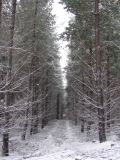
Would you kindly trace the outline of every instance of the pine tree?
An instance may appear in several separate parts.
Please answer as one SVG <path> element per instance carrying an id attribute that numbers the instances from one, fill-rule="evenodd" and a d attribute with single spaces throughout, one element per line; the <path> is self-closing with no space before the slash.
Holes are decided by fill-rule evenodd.
<path id="1" fill-rule="evenodd" d="M 1 28 L 2 16 L 2 0 L 0 0 L 0 30 Z"/>
<path id="2" fill-rule="evenodd" d="M 62 3 L 65 3 L 66 7 L 65 8 L 74 15 L 74 19 L 73 17 L 69 24 L 69 27 L 66 28 L 66 32 L 62 35 L 70 42 L 69 49 L 70 47 L 69 64 L 67 70 L 68 89 L 67 90 L 69 109 L 71 113 L 71 108 L 74 108 L 74 104 L 73 102 L 77 94 L 78 103 L 77 106 L 77 116 L 81 123 L 81 127 L 83 127 L 83 120 L 85 126 L 86 124 L 89 131 L 93 125 L 98 125 L 98 133 L 100 142 L 104 142 L 106 139 L 106 133 L 105 129 L 107 124 L 109 131 L 112 120 L 115 116 L 115 112 L 112 111 L 114 107 L 111 103 L 111 99 L 113 102 L 116 96 L 118 96 L 118 91 L 113 92 L 113 88 L 117 88 L 117 83 L 119 78 L 116 76 L 114 71 L 119 71 L 119 66 L 116 61 L 114 55 L 118 57 L 118 48 L 117 44 L 119 39 L 116 33 L 119 33 L 118 28 L 119 28 L 115 20 L 117 18 L 118 21 L 120 15 L 119 10 L 119 3 L 117 2 L 109 1 L 109 2 L 105 0 L 101 2 L 97 1 L 79 1 L 75 0 L 75 1 L 62 0 Z M 114 66 L 118 66 L 117 70 L 114 68 L 117 68 Z M 82 87 L 84 85 L 84 91 L 83 91 Z M 84 74 L 84 82 L 83 79 L 83 72 Z M 98 124 L 96 123 L 98 119 Z"/>
<path id="3" fill-rule="evenodd" d="M 5 130 L 3 134 L 3 147 L 2 145 L 3 150 L 3 154 L 4 156 L 8 156 L 9 154 L 9 107 L 11 104 L 11 92 L 9 92 L 9 88 L 11 83 L 12 73 L 12 59 L 13 49 L 14 39 L 13 41 L 14 35 L 15 24 L 16 8 L 16 0 L 13 0 L 12 3 L 12 10 L 11 19 L 10 34 L 9 46 L 8 57 L 8 67 L 6 81 L 6 85 L 5 100 L 6 107 L 5 114 Z"/>

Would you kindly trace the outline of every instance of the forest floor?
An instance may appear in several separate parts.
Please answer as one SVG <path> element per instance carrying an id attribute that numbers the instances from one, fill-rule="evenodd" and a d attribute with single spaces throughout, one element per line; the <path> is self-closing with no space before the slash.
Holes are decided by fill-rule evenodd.
<path id="1" fill-rule="evenodd" d="M 77 159 L 82 160 L 120 160 L 120 142 L 116 140 L 107 141 L 107 142 L 100 144 L 99 142 L 95 141 L 88 142 L 86 138 L 85 133 L 83 136 L 80 132 L 80 128 L 76 126 L 73 125 L 71 121 L 65 120 L 62 120 L 58 121 L 54 121 L 49 123 L 49 125 L 44 128 L 41 132 L 36 135 L 29 137 L 24 141 L 20 140 L 20 137 L 17 136 L 10 139 L 10 156 L 6 158 L 7 157 L 0 157 L 0 160 L 52 160 L 73 160 Z"/>

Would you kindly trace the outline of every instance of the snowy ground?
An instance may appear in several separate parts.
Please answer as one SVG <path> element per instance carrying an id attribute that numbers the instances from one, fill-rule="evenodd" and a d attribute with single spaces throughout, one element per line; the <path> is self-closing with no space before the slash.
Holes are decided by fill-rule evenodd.
<path id="1" fill-rule="evenodd" d="M 120 160 L 120 142 L 114 141 L 110 141 L 100 144 L 99 143 L 94 141 L 92 142 L 86 142 L 86 137 L 82 135 L 81 136 L 80 130 L 79 128 L 74 126 L 70 121 L 62 120 L 60 121 L 56 121 L 52 122 L 44 129 L 38 134 L 30 137 L 25 141 L 22 141 L 17 137 L 13 139 L 13 137 L 10 142 L 10 146 L 11 150 L 10 149 L 11 155 L 8 157 L 0 157 L 0 160 L 51 160 L 73 160 L 77 159 L 82 160 Z"/>

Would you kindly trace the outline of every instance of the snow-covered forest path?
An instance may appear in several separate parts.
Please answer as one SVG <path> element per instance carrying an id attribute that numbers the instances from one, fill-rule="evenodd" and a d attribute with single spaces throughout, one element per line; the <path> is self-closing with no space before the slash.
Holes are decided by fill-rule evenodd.
<path id="1" fill-rule="evenodd" d="M 97 142 L 85 142 L 85 136 L 81 135 L 79 127 L 75 126 L 74 125 L 71 121 L 66 120 L 62 120 L 60 121 L 56 121 L 50 122 L 48 126 L 42 130 L 41 130 L 39 134 L 29 137 L 28 137 L 26 141 L 21 141 L 19 137 L 14 138 L 14 140 L 11 136 L 10 145 L 11 150 L 10 153 L 12 153 L 9 157 L 5 158 L 1 157 L 0 160 L 24 160 L 22 159 L 31 160 L 75 160 L 77 156 L 81 160 L 120 160 L 120 153 L 119 148 L 120 150 L 120 144 L 117 142 L 110 141 L 105 143 L 100 144 Z"/>

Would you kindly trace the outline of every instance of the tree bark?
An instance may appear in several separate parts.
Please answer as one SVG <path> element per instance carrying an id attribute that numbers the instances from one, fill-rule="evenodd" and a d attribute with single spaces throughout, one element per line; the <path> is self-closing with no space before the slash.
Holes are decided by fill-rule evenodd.
<path id="1" fill-rule="evenodd" d="M 1 29 L 2 17 L 2 0 L 0 0 L 0 31 L 1 33 Z"/>
<path id="2" fill-rule="evenodd" d="M 38 9 L 38 0 L 36 0 L 35 3 L 35 9 L 33 23 L 33 41 L 32 43 L 33 47 L 32 52 L 33 50 L 33 55 L 31 59 L 31 72 L 36 72 L 34 73 L 30 76 L 30 87 L 32 98 L 31 97 L 32 101 L 32 114 L 31 127 L 30 134 L 34 134 L 38 133 L 38 103 L 34 102 L 37 101 L 38 95 L 38 77 L 36 76 L 39 76 L 35 73 L 37 73 L 36 71 L 38 67 L 38 63 L 39 64 L 37 55 L 35 47 L 36 39 L 36 21 Z"/>
<path id="3" fill-rule="evenodd" d="M 93 65 L 92 54 L 93 50 L 92 46 L 93 48 L 92 43 L 91 41 L 90 46 L 90 50 L 89 48 L 90 52 L 90 56 L 88 56 L 88 63 L 90 67 L 89 75 L 89 79 L 91 86 L 90 86 L 92 89 L 93 85 L 93 80 L 92 69 Z M 89 109 L 89 115 L 87 125 L 87 134 L 88 140 L 90 137 L 91 128 L 92 122 L 92 115 L 93 109 L 92 104 L 90 104 Z M 94 91 L 90 90 L 88 92 L 88 98 L 89 96 L 91 100 L 92 99 L 95 98 L 93 96 L 93 92 Z"/>
<path id="4" fill-rule="evenodd" d="M 46 78 L 45 83 L 46 87 L 45 88 L 45 125 L 47 125 L 48 121 L 48 92 L 49 94 L 48 87 L 49 89 L 48 82 L 48 76 L 49 70 L 50 69 L 46 68 L 46 71 L 45 80 Z"/>
<path id="5" fill-rule="evenodd" d="M 60 120 L 59 119 L 60 115 L 60 107 L 59 102 L 60 98 L 59 97 L 59 92 L 57 95 L 57 114 L 56 119 Z"/>
<path id="6" fill-rule="evenodd" d="M 2 0 L 0 0 L 0 39 L 1 37 L 1 31 L 2 27 L 1 29 L 2 17 Z M 3 79 L 3 73 L 0 73 L 0 81 L 4 80 Z M 1 92 L 0 95 L 0 101 L 2 97 L 2 96 Z M 0 112 L 0 120 L 2 116 L 2 115 Z M 1 49 L 0 51 L 0 56 L 1 54 Z M 0 125 L 1 127 L 1 123 L 0 121 Z M 2 72 L 1 70 L 0 72 Z"/>
<path id="7" fill-rule="evenodd" d="M 16 8 L 16 1 L 18 0 L 12 0 L 12 12 L 11 19 L 10 34 L 9 47 L 10 47 L 8 55 L 8 67 L 6 79 L 6 86 L 5 101 L 6 106 L 5 117 L 5 130 L 3 134 L 3 147 L 2 145 L 3 152 L 3 156 L 8 156 L 9 154 L 9 110 L 8 112 L 9 107 L 11 104 L 11 93 L 7 91 L 9 89 L 10 85 L 10 81 L 12 77 L 11 78 L 12 74 L 12 57 L 13 49 L 12 49 L 14 42 L 14 34 L 15 24 Z"/>
<path id="8" fill-rule="evenodd" d="M 28 99 L 28 104 L 25 115 L 26 118 L 23 130 L 22 139 L 23 140 L 27 139 L 26 138 L 27 129 L 28 125 L 28 121 L 29 107 L 29 97 Z"/>
<path id="9" fill-rule="evenodd" d="M 45 67 L 43 67 L 43 69 L 42 76 L 43 74 L 42 83 L 42 115 L 41 126 L 42 130 L 45 126 L 45 111 L 46 113 L 45 106 Z"/>
<path id="10" fill-rule="evenodd" d="M 47 118 L 48 114 L 47 116 L 48 110 L 48 69 L 45 67 L 43 71 L 44 74 L 43 75 L 45 74 L 45 77 L 43 78 L 42 85 L 43 86 L 42 91 L 43 98 L 41 99 L 43 99 L 42 106 L 42 123 L 41 128 L 43 128 L 47 125 L 48 121 L 48 116 Z"/>
<path id="11" fill-rule="evenodd" d="M 108 45 L 107 50 L 107 125 L 108 129 L 110 129 L 110 125 L 111 113 L 110 108 L 111 110 L 110 99 L 110 59 L 109 50 L 110 50 Z M 108 40 L 109 42 L 109 37 Z"/>
<path id="12" fill-rule="evenodd" d="M 82 88 L 83 96 L 84 96 L 84 95 L 85 93 L 85 87 L 84 82 L 85 84 L 84 74 L 84 70 L 83 68 L 82 79 Z M 81 125 L 81 133 L 84 133 L 85 127 L 85 121 L 84 117 L 83 118 L 82 116 Z M 84 115 L 84 110 L 85 112 L 84 106 L 85 108 L 84 102 L 84 98 L 85 97 L 83 97 L 82 104 L 82 111 L 83 117 Z"/>
<path id="13" fill-rule="evenodd" d="M 105 124 L 105 117 L 103 105 L 103 100 L 104 102 L 103 96 L 102 79 L 102 55 L 101 50 L 100 33 L 100 19 L 99 6 L 100 0 L 95 0 L 95 41 L 96 57 L 96 75 L 97 89 L 97 93 L 98 109 L 98 125 L 99 135 L 99 139 L 100 143 L 101 143 L 105 141 L 106 141 Z"/>

